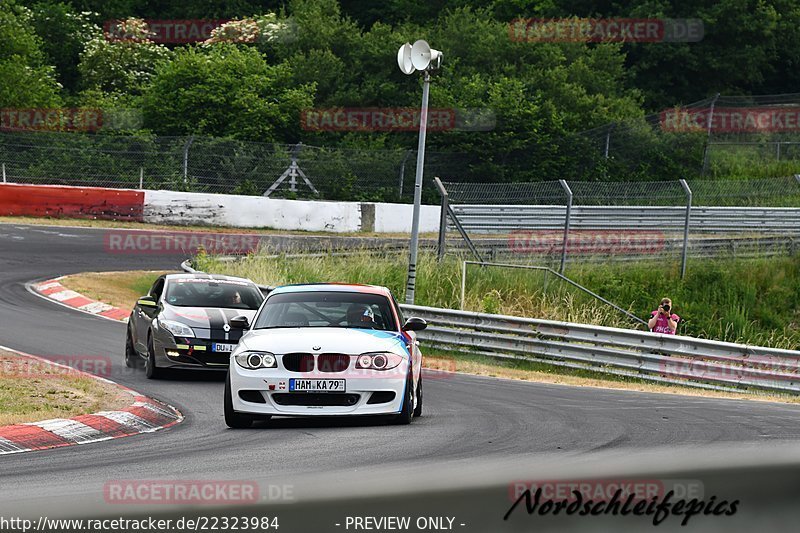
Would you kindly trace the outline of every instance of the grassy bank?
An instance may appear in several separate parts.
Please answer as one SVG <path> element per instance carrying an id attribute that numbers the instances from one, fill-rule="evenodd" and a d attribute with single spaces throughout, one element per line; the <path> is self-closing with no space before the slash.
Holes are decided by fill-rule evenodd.
<path id="1" fill-rule="evenodd" d="M 40 361 L 0 350 L 0 403 L 3 407 L 0 413 L 0 426 L 28 422 L 33 422 L 55 418 L 63 418 L 105 410 L 120 409 L 130 404 L 130 398 L 121 395 L 116 386 Z"/>
<path id="2" fill-rule="evenodd" d="M 614 264 L 586 263 L 570 266 L 567 275 L 639 317 L 646 318 L 663 296 L 671 296 L 677 313 L 684 318 L 679 333 L 693 336 L 768 346 L 797 349 L 800 343 L 800 256 L 762 259 L 697 260 L 691 263 L 685 279 L 681 281 L 677 267 L 651 264 Z M 627 317 L 544 273 L 530 271 L 472 267 L 468 274 L 465 309 L 479 311 L 619 327 L 636 327 Z M 334 256 L 289 258 L 253 255 L 236 262 L 224 262 L 209 256 L 198 256 L 198 267 L 204 271 L 249 277 L 257 282 L 272 285 L 320 281 L 332 281 L 385 285 L 401 297 L 404 292 L 407 256 L 400 254 L 379 257 L 365 253 L 343 257 Z M 460 262 L 452 257 L 439 264 L 432 255 L 422 254 L 418 265 L 416 303 L 458 309 L 460 297 Z"/>
<path id="3" fill-rule="evenodd" d="M 159 271 L 128 271 L 124 272 L 113 272 L 83 273 L 64 277 L 60 283 L 65 287 L 75 291 L 91 299 L 103 302 L 113 306 L 125 309 L 131 309 L 139 297 L 147 294 L 150 288 L 157 277 L 164 273 Z"/>

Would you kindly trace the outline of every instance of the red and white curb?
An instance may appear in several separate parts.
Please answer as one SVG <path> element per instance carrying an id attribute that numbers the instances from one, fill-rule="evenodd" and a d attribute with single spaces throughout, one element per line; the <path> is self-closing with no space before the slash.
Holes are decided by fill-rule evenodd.
<path id="1" fill-rule="evenodd" d="M 112 320 L 127 322 L 131 311 L 112 306 L 108 304 L 90 299 L 74 291 L 65 288 L 60 282 L 64 276 L 58 278 L 36 283 L 32 283 L 28 285 L 29 290 L 35 294 L 46 298 L 67 307 Z"/>
<path id="2" fill-rule="evenodd" d="M 1 346 L 3 350 L 65 369 L 71 374 L 80 374 L 112 384 L 119 388 L 120 394 L 129 396 L 132 402 L 126 409 L 114 411 L 103 411 L 91 414 L 81 415 L 68 419 L 54 419 L 37 422 L 0 426 L 0 455 L 92 443 L 166 429 L 183 421 L 184 417 L 177 409 L 105 378 L 100 377 L 42 358 Z"/>

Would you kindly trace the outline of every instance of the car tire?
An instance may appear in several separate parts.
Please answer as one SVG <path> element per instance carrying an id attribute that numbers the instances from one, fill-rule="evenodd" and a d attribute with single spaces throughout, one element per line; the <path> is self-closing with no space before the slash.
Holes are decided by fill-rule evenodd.
<path id="1" fill-rule="evenodd" d="M 413 374 L 410 368 L 406 383 L 406 389 L 403 400 L 402 408 L 399 414 L 394 416 L 392 422 L 396 425 L 407 425 L 411 423 L 413 416 L 414 409 L 412 397 L 414 393 L 413 386 Z"/>
<path id="2" fill-rule="evenodd" d="M 126 329 L 125 356 L 125 363 L 126 367 L 131 368 L 136 368 L 139 366 L 140 358 L 133 345 L 131 333 L 130 326 Z"/>
<path id="3" fill-rule="evenodd" d="M 230 379 L 230 375 L 229 372 L 226 378 L 224 397 L 224 416 L 226 425 L 231 428 L 236 429 L 246 429 L 251 427 L 254 421 L 254 417 L 234 411 L 232 401 L 232 391 Z"/>
<path id="4" fill-rule="evenodd" d="M 423 395 L 422 376 L 421 374 L 417 384 L 416 401 L 417 399 L 416 406 L 413 412 L 413 417 L 421 417 L 423 410 Z"/>
<path id="5" fill-rule="evenodd" d="M 163 371 L 156 366 L 154 342 L 151 333 L 148 337 L 148 352 L 144 367 L 145 369 L 145 376 L 149 379 L 158 379 Z"/>

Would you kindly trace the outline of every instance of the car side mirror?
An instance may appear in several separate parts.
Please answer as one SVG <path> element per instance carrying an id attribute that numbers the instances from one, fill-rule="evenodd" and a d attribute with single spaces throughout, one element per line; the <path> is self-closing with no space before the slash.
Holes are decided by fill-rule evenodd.
<path id="1" fill-rule="evenodd" d="M 249 319 L 245 316 L 240 315 L 235 317 L 230 320 L 230 327 L 238 329 L 248 329 L 250 326 Z"/>
<path id="2" fill-rule="evenodd" d="M 137 302 L 138 305 L 148 307 L 157 307 L 157 301 L 152 295 L 146 295 L 139 298 Z"/>
<path id="3" fill-rule="evenodd" d="M 402 329 L 404 331 L 419 331 L 423 330 L 427 327 L 427 323 L 424 319 L 416 317 L 409 317 L 406 322 Z"/>

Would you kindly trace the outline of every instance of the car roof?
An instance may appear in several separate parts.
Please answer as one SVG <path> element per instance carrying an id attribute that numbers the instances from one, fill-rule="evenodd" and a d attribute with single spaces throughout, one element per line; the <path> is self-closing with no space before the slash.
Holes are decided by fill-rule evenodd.
<path id="1" fill-rule="evenodd" d="M 200 273 L 176 273 L 166 275 L 164 279 L 169 280 L 194 279 L 205 279 L 221 281 L 225 281 L 242 282 L 255 285 L 253 281 L 249 279 L 224 275 Z"/>
<path id="2" fill-rule="evenodd" d="M 270 294 L 301 292 L 323 291 L 332 292 L 351 292 L 369 294 L 378 294 L 391 297 L 391 292 L 388 288 L 381 286 L 361 284 L 331 283 L 309 283 L 307 284 L 292 284 L 277 287 L 270 292 Z"/>

